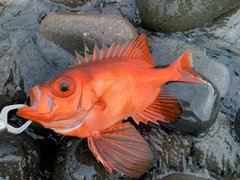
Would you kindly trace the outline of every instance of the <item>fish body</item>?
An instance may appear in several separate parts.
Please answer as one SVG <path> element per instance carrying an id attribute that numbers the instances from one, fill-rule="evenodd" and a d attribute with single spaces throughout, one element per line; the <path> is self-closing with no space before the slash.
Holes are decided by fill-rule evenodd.
<path id="1" fill-rule="evenodd" d="M 129 122 L 123 122 L 121 121 L 131 115 L 137 124 L 150 122 L 157 123 L 157 121 L 170 122 L 178 118 L 181 113 L 181 107 L 178 101 L 167 89 L 162 86 L 168 82 L 175 81 L 197 83 L 204 83 L 204 81 L 192 68 L 192 64 L 190 56 L 190 50 L 186 52 L 168 67 L 164 68 L 155 68 L 154 63 L 149 53 L 146 35 L 143 34 L 132 41 L 128 41 L 124 44 L 113 44 L 107 51 L 95 49 L 92 56 L 85 55 L 85 63 L 81 63 L 77 55 L 78 65 L 75 66 L 63 72 L 48 82 L 41 84 L 30 89 L 31 107 L 23 107 L 18 110 L 18 115 L 24 118 L 33 120 L 43 125 L 44 127 L 52 129 L 56 132 L 63 135 L 74 136 L 81 138 L 88 138 L 88 143 L 89 147 L 98 160 L 100 160 L 110 173 L 115 169 L 129 176 L 139 176 L 146 171 L 151 165 L 153 157 L 153 153 L 147 143 Z"/>

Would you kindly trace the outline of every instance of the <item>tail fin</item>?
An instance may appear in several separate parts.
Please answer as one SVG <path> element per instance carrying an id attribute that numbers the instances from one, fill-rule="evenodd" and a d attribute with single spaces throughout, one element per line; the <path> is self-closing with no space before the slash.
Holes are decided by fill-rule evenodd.
<path id="1" fill-rule="evenodd" d="M 176 67 L 179 73 L 180 71 L 181 77 L 175 81 L 183 82 L 198 83 L 203 83 L 206 81 L 202 79 L 202 78 L 192 67 L 191 51 L 189 50 L 185 52 L 177 59 L 177 60 L 170 65 L 171 68 L 176 69 Z"/>

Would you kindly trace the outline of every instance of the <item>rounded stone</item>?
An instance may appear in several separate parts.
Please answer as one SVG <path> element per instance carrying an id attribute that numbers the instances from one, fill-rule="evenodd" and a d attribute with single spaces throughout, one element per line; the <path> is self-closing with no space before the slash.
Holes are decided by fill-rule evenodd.
<path id="1" fill-rule="evenodd" d="M 230 117 L 220 112 L 217 117 L 216 122 L 207 133 L 196 136 L 193 137 L 193 145 L 191 154 L 193 158 L 189 158 L 189 163 L 188 167 L 194 172 L 200 172 L 204 169 L 207 170 L 210 175 L 210 177 L 214 177 L 216 179 L 240 179 L 239 166 L 240 156 L 240 148 L 239 144 L 236 140 L 236 137 L 232 129 L 232 123 Z"/>
<path id="2" fill-rule="evenodd" d="M 190 156 L 190 154 L 192 146 L 192 139 L 190 135 L 184 134 L 180 134 L 182 133 L 172 131 L 165 127 L 149 123 L 148 125 L 140 123 L 140 125 L 138 128 L 142 135 L 147 141 L 152 149 L 155 155 L 155 161 L 153 169 L 155 170 L 156 176 L 167 174 L 168 172 L 181 170 L 182 172 L 185 168 L 186 159 Z"/>
<path id="3" fill-rule="evenodd" d="M 63 4 L 67 6 L 75 8 L 75 7 L 79 7 L 84 5 L 91 0 L 51 0 L 52 2 L 60 4 Z"/>
<path id="4" fill-rule="evenodd" d="M 234 123 L 235 127 L 235 131 L 239 139 L 240 137 L 240 110 L 238 110 L 235 120 L 235 125 Z"/>
<path id="5" fill-rule="evenodd" d="M 198 46 L 179 40 L 168 38 L 162 38 L 157 36 L 149 35 L 148 38 L 149 46 L 151 53 L 153 59 L 154 59 L 156 66 L 165 66 L 170 64 L 178 58 L 181 54 L 187 50 L 191 50 L 192 54 L 193 66 L 195 70 L 209 80 L 213 84 L 215 85 L 219 92 L 220 97 L 224 97 L 227 93 L 229 88 L 230 80 L 230 74 L 228 68 L 224 65 L 208 57 L 205 52 L 201 50 Z"/>
<path id="6" fill-rule="evenodd" d="M 178 83 L 171 83 L 166 86 L 173 92 L 173 93 L 180 102 L 182 109 L 182 113 L 179 118 L 171 123 L 159 123 L 170 128 L 174 130 L 179 131 L 185 133 L 193 134 L 197 134 L 205 132 L 213 125 L 217 116 L 219 108 L 219 96 L 217 90 L 210 83 L 202 84 Z"/>
<path id="7" fill-rule="evenodd" d="M 34 141 L 28 136 L 24 134 L 18 135 L 14 135 L 6 133 L 5 134 L 1 134 L 0 143 L 1 144 L 0 149 L 0 179 L 38 179 L 39 173 L 40 156 L 38 147 Z"/>
<path id="8" fill-rule="evenodd" d="M 183 111 L 179 119 L 171 123 L 159 123 L 172 129 L 185 133 L 194 134 L 198 134 L 207 131 L 214 123 L 218 112 L 219 104 L 219 96 L 224 96 L 227 92 L 229 84 L 229 73 L 227 68 L 223 65 L 211 59 L 206 56 L 205 52 L 201 51 L 198 47 L 179 40 L 175 40 L 167 38 L 160 38 L 156 36 L 148 36 L 151 53 L 156 65 L 159 66 L 165 66 L 170 64 L 174 61 L 185 51 L 189 49 L 192 50 L 192 57 L 194 68 L 198 72 L 208 81 L 204 84 L 185 83 L 181 83 L 171 82 L 166 85 L 170 90 L 177 98 L 180 101 Z"/>
<path id="9" fill-rule="evenodd" d="M 101 163 L 100 161 L 98 162 L 88 147 L 87 140 L 88 139 L 69 138 L 65 138 L 60 147 L 56 156 L 56 159 L 54 168 L 52 174 L 52 180 L 65 179 L 94 179 L 98 180 L 113 179 L 117 179 L 121 177 L 119 174 L 111 175 L 107 172 L 105 168 Z M 127 178 L 122 178 L 120 179 L 129 180 L 134 178 L 129 178 L 125 177 Z"/>
<path id="10" fill-rule="evenodd" d="M 58 45 L 69 52 L 75 55 L 75 51 L 80 52 L 78 53 L 83 54 L 85 50 L 89 53 L 91 53 L 93 49 L 95 43 L 100 47 L 103 43 L 109 46 L 114 42 L 119 42 L 123 40 L 127 40 L 132 39 L 137 36 L 137 32 L 131 23 L 124 18 L 117 15 L 109 14 L 86 13 L 64 12 L 56 12 L 49 15 L 43 19 L 39 27 L 39 33 L 52 42 Z"/>
<path id="11" fill-rule="evenodd" d="M 191 174 L 177 173 L 173 173 L 169 175 L 163 177 L 162 180 L 208 180 L 208 178 L 200 177 L 196 175 Z"/>
<path id="12" fill-rule="evenodd" d="M 194 28 L 203 26 L 208 22 L 219 16 L 240 5 L 240 0 L 215 0 L 211 1 L 187 0 L 180 1 L 176 0 L 138 0 L 137 4 L 142 22 L 142 25 L 146 28 L 154 31 L 158 31 L 162 32 L 169 33 L 180 31 L 186 31 Z"/>

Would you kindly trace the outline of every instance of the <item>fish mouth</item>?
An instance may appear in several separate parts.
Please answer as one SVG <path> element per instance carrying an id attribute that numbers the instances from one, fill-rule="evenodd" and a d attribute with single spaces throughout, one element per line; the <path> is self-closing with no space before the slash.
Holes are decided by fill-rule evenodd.
<path id="1" fill-rule="evenodd" d="M 23 118 L 31 120 L 36 122 L 42 125 L 46 128 L 52 129 L 53 130 L 58 133 L 62 134 L 67 132 L 72 131 L 80 127 L 81 126 L 84 119 L 87 115 L 88 111 L 82 111 L 77 108 L 76 109 L 76 110 L 70 113 L 56 115 L 55 111 L 54 113 L 54 108 L 55 104 L 51 97 L 45 92 L 42 90 L 40 86 L 36 86 L 31 88 L 29 92 L 30 100 L 30 107 L 26 106 L 18 109 L 17 115 Z"/>
<path id="2" fill-rule="evenodd" d="M 39 86 L 34 86 L 36 87 L 32 87 L 29 92 L 30 100 L 30 106 L 21 108 L 18 109 L 17 115 L 26 119 L 36 120 L 36 121 L 43 118 L 46 114 L 51 112 L 53 108 L 54 104 L 52 99 L 51 99 L 49 95 L 47 95 L 44 91 L 43 92 Z"/>

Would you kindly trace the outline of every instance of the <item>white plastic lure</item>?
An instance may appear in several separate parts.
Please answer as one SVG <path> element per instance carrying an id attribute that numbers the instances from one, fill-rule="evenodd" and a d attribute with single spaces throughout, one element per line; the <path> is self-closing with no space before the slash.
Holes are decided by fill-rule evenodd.
<path id="1" fill-rule="evenodd" d="M 6 131 L 13 134 L 19 134 L 25 130 L 31 123 L 32 121 L 29 120 L 22 125 L 23 126 L 17 127 L 18 128 L 12 126 L 9 124 L 8 123 L 8 115 L 9 111 L 20 108 L 26 106 L 25 104 L 16 104 L 14 105 L 10 105 L 3 108 L 0 114 L 0 133 L 4 131 Z"/>

